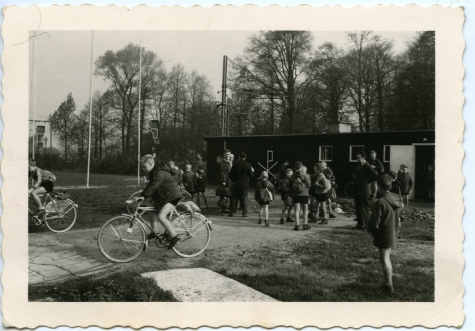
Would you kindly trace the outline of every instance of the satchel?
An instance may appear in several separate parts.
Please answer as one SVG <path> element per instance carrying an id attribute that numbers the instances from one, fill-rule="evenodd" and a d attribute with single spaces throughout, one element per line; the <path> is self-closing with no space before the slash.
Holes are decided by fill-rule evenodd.
<path id="1" fill-rule="evenodd" d="M 216 189 L 215 195 L 221 197 L 230 197 L 232 196 L 231 189 L 228 187 L 223 187 L 221 186 Z"/>
<path id="2" fill-rule="evenodd" d="M 331 188 L 330 197 L 331 200 L 336 200 L 337 197 L 336 192 L 334 188 Z"/>

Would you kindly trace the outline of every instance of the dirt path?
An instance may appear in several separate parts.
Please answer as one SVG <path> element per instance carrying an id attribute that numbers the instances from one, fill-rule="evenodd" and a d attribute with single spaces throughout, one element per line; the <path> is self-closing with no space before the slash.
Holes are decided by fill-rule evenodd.
<path id="1" fill-rule="evenodd" d="M 173 252 L 158 248 L 154 246 L 131 263 L 123 264 L 110 263 L 100 252 L 97 246 L 97 238 L 98 228 L 83 230 L 72 230 L 64 234 L 46 233 L 29 234 L 29 284 L 36 284 L 63 281 L 71 277 L 82 276 L 96 273 L 134 268 L 135 266 L 152 262 L 163 261 L 165 269 L 185 267 L 198 259 L 211 256 L 214 250 L 219 251 L 219 254 L 242 254 L 267 242 L 278 242 L 298 240 L 305 236 L 312 236 L 316 233 L 338 227 L 355 225 L 353 220 L 340 215 L 335 219 L 331 220 L 327 226 L 311 224 L 312 228 L 308 231 L 292 231 L 294 223 L 278 224 L 279 215 L 276 209 L 270 213 L 271 226 L 258 225 L 256 214 L 248 218 L 221 216 L 209 216 L 213 230 L 210 244 L 206 252 L 199 257 L 192 259 L 185 259 L 178 256 Z"/>

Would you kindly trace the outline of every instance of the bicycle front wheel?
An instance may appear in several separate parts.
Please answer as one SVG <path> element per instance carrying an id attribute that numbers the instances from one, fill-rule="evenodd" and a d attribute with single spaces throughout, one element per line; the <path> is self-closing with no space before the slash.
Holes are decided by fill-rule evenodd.
<path id="1" fill-rule="evenodd" d="M 198 213 L 190 214 L 192 213 L 185 213 L 176 217 L 172 223 L 172 225 L 180 239 L 173 249 L 177 254 L 183 257 L 194 257 L 199 255 L 205 251 L 210 241 L 210 228 L 207 219 L 202 215 Z"/>
<path id="2" fill-rule="evenodd" d="M 348 183 L 345 188 L 345 193 L 346 197 L 350 199 L 355 197 L 355 188 L 353 183 Z"/>
<path id="3" fill-rule="evenodd" d="M 98 235 L 98 245 L 101 252 L 106 258 L 114 262 L 129 262 L 135 259 L 142 251 L 145 244 L 146 238 L 145 230 L 139 221 L 130 216 L 118 216 L 107 221 L 101 228 Z"/>
<path id="4" fill-rule="evenodd" d="M 46 216 L 45 224 L 50 230 L 54 232 L 59 233 L 65 232 L 72 228 L 76 221 L 77 217 L 77 208 L 74 202 L 69 199 L 64 200 L 55 200 L 51 201 L 47 204 L 45 208 L 46 212 L 45 216 Z"/>

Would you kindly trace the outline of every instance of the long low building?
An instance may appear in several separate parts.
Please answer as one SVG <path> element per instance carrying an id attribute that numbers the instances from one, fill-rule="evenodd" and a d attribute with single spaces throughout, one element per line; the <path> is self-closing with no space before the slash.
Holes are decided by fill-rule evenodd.
<path id="1" fill-rule="evenodd" d="M 425 177 L 428 165 L 435 166 L 435 131 L 426 131 L 373 132 L 363 133 L 340 132 L 334 133 L 291 135 L 220 137 L 207 137 L 203 139 L 207 142 L 208 177 L 211 183 L 217 183 L 219 172 L 219 167 L 215 160 L 218 155 L 222 155 L 225 149 L 230 149 L 237 159 L 240 152 L 246 152 L 248 161 L 256 171 L 252 184 L 256 183 L 260 172 L 273 166 L 271 170 L 274 174 L 279 172 L 285 160 L 289 160 L 291 165 L 299 160 L 308 168 L 309 173 L 313 173 L 313 166 L 316 162 L 325 161 L 335 174 L 337 183 L 339 187 L 338 191 L 341 195 L 347 183 L 351 182 L 353 173 L 357 165 L 356 154 L 363 149 L 368 155 L 371 150 L 377 151 L 377 157 L 383 163 L 386 172 L 391 170 L 397 172 L 401 164 L 407 165 L 414 182 L 414 189 L 412 198 L 424 200 L 427 196 Z"/>

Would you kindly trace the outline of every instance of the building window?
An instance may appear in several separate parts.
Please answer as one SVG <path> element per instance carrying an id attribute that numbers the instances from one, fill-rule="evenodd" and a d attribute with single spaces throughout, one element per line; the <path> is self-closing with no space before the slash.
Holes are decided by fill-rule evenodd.
<path id="1" fill-rule="evenodd" d="M 357 162 L 357 155 L 365 150 L 364 145 L 351 145 L 350 148 L 350 162 Z"/>
<path id="2" fill-rule="evenodd" d="M 320 146 L 319 153 L 319 161 L 332 161 L 333 151 L 333 147 L 331 146 Z"/>
<path id="3" fill-rule="evenodd" d="M 391 146 L 389 145 L 384 145 L 383 162 L 390 162 L 390 154 Z"/>

